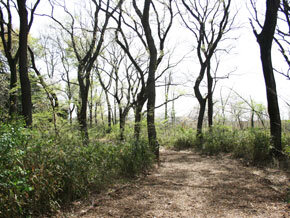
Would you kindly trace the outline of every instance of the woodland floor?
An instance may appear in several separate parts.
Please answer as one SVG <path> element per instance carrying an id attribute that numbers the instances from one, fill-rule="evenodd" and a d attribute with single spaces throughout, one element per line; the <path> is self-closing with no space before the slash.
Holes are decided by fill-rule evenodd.
<path id="1" fill-rule="evenodd" d="M 211 157 L 205 156 L 189 151 L 183 151 L 161 150 L 161 165 L 146 176 L 135 180 L 127 184 L 116 186 L 106 192 L 91 197 L 89 203 L 79 202 L 74 202 L 74 206 L 67 213 L 61 213 L 56 217 L 81 217 L 85 218 L 94 217 L 121 217 L 125 218 L 130 217 L 173 217 L 277 217 L 290 217 L 290 205 L 285 202 L 286 191 L 290 186 L 290 177 L 286 172 L 275 169 L 263 168 L 248 166 L 240 161 L 232 158 L 228 155 L 224 155 Z"/>

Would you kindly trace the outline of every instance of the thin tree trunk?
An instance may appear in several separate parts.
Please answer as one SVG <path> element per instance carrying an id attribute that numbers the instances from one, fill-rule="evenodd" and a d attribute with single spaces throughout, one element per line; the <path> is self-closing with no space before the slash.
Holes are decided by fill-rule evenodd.
<path id="1" fill-rule="evenodd" d="M 10 62 L 9 60 L 10 74 L 10 84 L 9 101 L 9 117 L 11 118 L 15 115 L 17 114 L 17 89 L 16 91 L 17 83 L 17 73 L 16 64 L 15 60 L 11 60 Z"/>
<path id="2" fill-rule="evenodd" d="M 157 136 L 155 124 L 155 101 L 156 97 L 155 82 L 155 76 L 156 62 L 152 61 L 149 62 L 152 62 L 149 67 L 148 81 L 147 90 L 148 101 L 147 102 L 147 127 L 149 143 L 155 155 L 157 160 L 159 160 L 159 144 L 157 140 Z M 149 58 L 155 60 L 154 56 L 155 56 L 152 52 L 151 54 L 151 58 Z"/>
<path id="3" fill-rule="evenodd" d="M 71 126 L 72 124 L 72 116 L 73 110 L 69 108 L 69 120 Z"/>
<path id="4" fill-rule="evenodd" d="M 108 133 L 110 133 L 112 128 L 112 116 L 111 111 L 112 111 L 111 107 L 111 103 L 110 103 L 108 94 L 105 90 L 105 95 L 107 104 L 108 118 Z"/>
<path id="5" fill-rule="evenodd" d="M 95 105 L 94 117 L 95 125 L 99 124 L 98 123 L 97 117 L 98 107 L 98 102 L 96 102 Z"/>
<path id="6" fill-rule="evenodd" d="M 89 118 L 90 128 L 92 128 L 93 122 L 93 74 L 91 77 L 90 89 L 91 87 L 90 91 L 90 95 L 89 110 Z"/>
<path id="7" fill-rule="evenodd" d="M 135 113 L 134 130 L 134 136 L 136 141 L 138 141 L 140 137 L 141 127 L 142 113 L 142 109 L 144 104 L 137 104 L 134 111 Z"/>
<path id="8" fill-rule="evenodd" d="M 119 120 L 120 136 L 120 140 L 124 140 L 124 136 L 125 124 L 125 116 L 121 108 L 120 108 L 121 106 L 119 105 Z"/>
<path id="9" fill-rule="evenodd" d="M 17 0 L 19 13 L 20 22 L 19 41 L 19 71 L 20 75 L 21 93 L 22 110 L 22 114 L 24 117 L 27 128 L 28 127 L 32 125 L 32 109 L 31 90 L 31 86 L 28 74 L 27 60 L 28 42 L 28 34 L 29 30 L 28 21 L 28 13 L 26 7 L 26 0 Z"/>
<path id="10" fill-rule="evenodd" d="M 273 70 L 271 53 L 272 47 L 273 38 L 275 33 L 275 29 L 277 24 L 277 17 L 278 11 L 280 4 L 280 0 L 267 0 L 266 5 L 266 16 L 262 32 L 258 35 L 255 30 L 254 32 L 260 47 L 261 60 L 262 64 L 264 77 L 266 86 L 267 101 L 268 107 L 268 111 L 270 119 L 270 128 L 272 140 L 274 147 L 273 152 L 274 156 L 279 157 L 281 156 L 282 149 L 281 140 L 281 121 L 278 101 L 276 88 L 276 84 Z"/>
<path id="11" fill-rule="evenodd" d="M 212 91 L 213 87 L 213 79 L 210 72 L 210 64 L 209 62 L 207 69 L 207 76 L 208 84 L 207 86 L 208 90 L 208 94 L 207 98 L 208 102 L 208 125 L 210 129 L 211 129 L 211 128 L 213 124 L 213 89 Z"/>
<path id="12" fill-rule="evenodd" d="M 85 81 L 84 83 L 84 79 L 82 77 L 83 72 L 79 72 L 78 74 L 79 90 L 79 97 L 80 109 L 78 115 L 78 119 L 82 136 L 84 145 L 88 145 L 89 141 L 88 131 L 87 124 L 87 112 L 88 98 L 90 83 L 90 79 L 89 75 L 86 75 Z M 79 69 L 79 71 L 82 71 L 82 69 Z"/>
<path id="13" fill-rule="evenodd" d="M 175 124 L 175 105 L 174 101 L 172 101 L 172 106 L 171 115 L 171 119 L 172 125 L 174 128 Z M 175 98 L 174 92 L 173 94 L 173 100 Z"/>
<path id="14" fill-rule="evenodd" d="M 253 109 L 251 112 L 251 128 L 254 128 L 254 116 L 255 112 Z"/>
<path id="15" fill-rule="evenodd" d="M 195 95 L 199 103 L 199 111 L 197 127 L 197 131 L 196 135 L 198 138 L 202 138 L 202 130 L 203 122 L 206 106 L 206 98 L 203 97 L 200 91 L 200 84 L 204 76 L 206 70 L 207 64 L 203 64 L 201 67 L 201 69 L 198 78 L 196 79 L 194 89 Z"/>
<path id="16" fill-rule="evenodd" d="M 117 104 L 115 98 L 114 100 L 114 111 L 112 111 L 113 117 L 113 124 L 116 125 L 118 121 L 117 120 Z"/>
<path id="17" fill-rule="evenodd" d="M 201 138 L 202 136 L 202 132 L 203 122 L 206 106 L 206 99 L 201 99 L 203 100 L 199 100 L 199 105 L 200 105 L 198 117 L 197 130 L 197 137 Z"/>

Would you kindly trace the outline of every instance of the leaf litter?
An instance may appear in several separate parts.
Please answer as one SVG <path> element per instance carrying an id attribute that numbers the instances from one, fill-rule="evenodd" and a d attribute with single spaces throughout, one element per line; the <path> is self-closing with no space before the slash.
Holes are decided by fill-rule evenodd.
<path id="1" fill-rule="evenodd" d="M 108 191 L 90 196 L 89 200 L 82 202 L 75 202 L 69 211 L 59 213 L 56 217 L 80 217 L 84 218 L 111 217 L 121 218 L 138 217 L 158 218 L 163 217 L 265 217 L 290 217 L 290 205 L 286 200 L 287 191 L 290 186 L 289 172 L 271 168 L 259 168 L 252 166 L 247 166 L 237 159 L 233 159 L 230 155 L 206 156 L 190 151 L 176 151 L 161 149 L 161 162 L 159 167 L 156 167 L 147 175 L 134 180 L 126 184 L 117 185 Z"/>

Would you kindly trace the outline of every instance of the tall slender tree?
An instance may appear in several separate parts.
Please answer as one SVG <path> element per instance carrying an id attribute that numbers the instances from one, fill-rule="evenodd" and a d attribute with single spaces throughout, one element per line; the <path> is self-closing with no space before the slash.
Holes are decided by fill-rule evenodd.
<path id="1" fill-rule="evenodd" d="M 18 51 L 18 47 L 16 39 L 17 35 L 12 25 L 13 20 L 12 13 L 12 8 L 9 0 L 5 2 L 5 1 L 1 0 L 0 3 L 1 3 L 0 12 L 0 34 L 2 42 L 4 54 L 7 60 L 9 66 L 10 74 L 10 81 L 9 104 L 9 116 L 12 117 L 16 112 L 17 114 L 17 93 L 15 89 L 16 89 L 17 85 L 17 73 Z M 5 21 L 5 13 L 7 18 Z"/>
<path id="2" fill-rule="evenodd" d="M 21 89 L 22 114 L 24 117 L 27 126 L 32 126 L 32 107 L 31 92 L 31 88 L 30 81 L 28 73 L 28 54 L 27 56 L 28 50 L 28 37 L 29 31 L 32 25 L 35 11 L 40 1 L 41 0 L 37 0 L 32 9 L 30 13 L 30 21 L 28 18 L 28 12 L 26 4 L 28 2 L 25 0 L 17 0 L 18 10 L 20 23 L 19 38 L 19 69 Z"/>
<path id="3" fill-rule="evenodd" d="M 281 139 L 281 122 L 279 106 L 277 94 L 276 84 L 274 75 L 274 71 L 272 61 L 272 54 L 271 54 L 275 31 L 277 23 L 278 16 L 278 12 L 280 5 L 280 0 L 266 0 L 266 11 L 264 24 L 260 27 L 262 28 L 259 34 L 254 27 L 253 23 L 251 22 L 254 34 L 256 38 L 260 48 L 260 52 L 263 71 L 264 78 L 266 87 L 268 110 L 270 121 L 270 128 L 272 140 L 273 144 L 274 144 L 273 155 L 279 158 L 281 155 L 282 148 Z M 257 18 L 257 11 L 255 5 L 255 1 L 251 0 L 251 2 L 255 12 L 255 18 Z M 259 21 L 256 19 L 257 23 Z"/>
<path id="4" fill-rule="evenodd" d="M 137 103 L 134 108 L 135 110 L 135 121 L 141 119 L 141 109 L 147 100 L 147 128 L 149 143 L 157 159 L 159 159 L 159 145 L 157 139 L 155 124 L 155 112 L 156 90 L 156 84 L 155 84 L 157 76 L 156 74 L 158 67 L 163 59 L 164 55 L 164 51 L 165 41 L 172 26 L 173 20 L 172 0 L 166 1 L 157 1 L 145 0 L 139 4 L 136 0 L 132 0 L 133 9 L 137 17 L 120 7 L 120 15 L 118 21 L 118 28 L 116 32 L 117 43 L 121 46 L 140 75 L 142 87 L 137 95 Z M 121 25 L 123 24 L 137 36 L 148 55 L 148 66 L 146 70 L 143 70 L 133 57 L 132 53 Z M 137 126 L 135 122 L 135 130 L 136 132 L 140 131 L 140 122 L 139 121 Z M 161 17 L 158 6 L 162 8 L 166 12 Z M 121 35 L 123 41 L 119 40 L 119 35 Z M 150 21 L 155 20 L 156 26 Z M 124 13 L 127 15 L 125 19 Z M 143 3 L 143 9 L 139 9 L 142 7 Z M 167 15 L 167 18 L 163 17 Z M 146 75 L 147 79 L 144 79 Z"/>
<path id="5" fill-rule="evenodd" d="M 179 13 L 183 22 L 186 27 L 194 36 L 197 44 L 196 49 L 197 56 L 200 66 L 199 72 L 194 84 L 194 92 L 199 104 L 199 110 L 197 126 L 197 136 L 202 136 L 203 121 L 206 108 L 206 102 L 208 102 L 208 107 L 209 125 L 212 125 L 213 107 L 213 97 L 214 79 L 212 73 L 213 57 L 217 52 L 225 49 L 219 49 L 220 44 L 224 40 L 227 33 L 232 30 L 235 18 L 236 15 L 230 16 L 230 11 L 232 0 L 225 0 L 221 1 L 209 0 L 204 1 L 198 0 L 188 1 L 182 0 L 181 7 L 179 3 L 176 3 L 179 9 Z M 206 75 L 207 79 L 207 93 L 203 94 L 201 90 L 201 85 Z"/>
<path id="6" fill-rule="evenodd" d="M 85 25 L 89 25 L 84 21 L 77 20 L 78 16 L 74 16 L 68 9 L 65 4 L 61 5 L 64 11 L 70 18 L 70 22 L 66 25 L 64 24 L 52 15 L 51 17 L 54 21 L 60 25 L 63 30 L 67 33 L 70 39 L 69 43 L 73 50 L 73 52 L 77 62 L 77 75 L 79 87 L 79 99 L 77 116 L 83 138 L 84 145 L 88 144 L 89 139 L 87 125 L 87 111 L 89 91 L 90 86 L 91 72 L 98 57 L 102 48 L 109 22 L 109 21 L 113 14 L 117 10 L 118 5 L 113 5 L 112 1 L 108 0 L 104 2 L 105 1 L 99 0 L 90 0 L 89 5 L 89 15 L 92 20 L 91 20 L 93 28 L 90 31 L 90 27 Z M 101 20 L 101 14 L 104 13 L 103 22 Z"/>

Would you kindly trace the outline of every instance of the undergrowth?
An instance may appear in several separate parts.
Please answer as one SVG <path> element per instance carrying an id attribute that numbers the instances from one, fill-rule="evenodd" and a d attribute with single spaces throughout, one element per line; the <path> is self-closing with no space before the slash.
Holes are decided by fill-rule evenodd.
<path id="1" fill-rule="evenodd" d="M 259 163 L 267 163 L 272 161 L 271 151 L 272 147 L 270 134 L 268 130 L 252 128 L 245 130 L 234 130 L 230 127 L 226 126 L 214 126 L 210 129 L 207 129 L 200 137 L 196 137 L 196 131 L 190 128 L 184 127 L 178 127 L 174 129 L 165 131 L 166 137 L 161 136 L 161 141 L 163 145 L 177 150 L 184 149 L 193 148 L 207 155 L 215 155 L 221 153 L 232 153 L 235 158 L 243 158 L 246 160 L 255 164 Z M 282 137 L 283 155 L 288 161 L 290 157 L 290 134 L 284 133 Z"/>
<path id="2" fill-rule="evenodd" d="M 125 177 L 132 177 L 150 167 L 153 157 L 149 151 L 147 141 L 141 140 L 137 143 L 132 140 L 125 142 L 97 142 L 95 141 L 87 146 L 82 146 L 81 139 L 75 130 L 69 130 L 69 127 L 63 127 L 58 137 L 52 134 L 53 131 L 44 131 L 25 129 L 21 123 L 13 124 L 6 124 L 2 123 L 0 126 L 0 217 L 25 217 L 36 216 L 57 210 L 62 204 L 87 195 L 91 190 L 98 191 L 118 178 Z"/>

